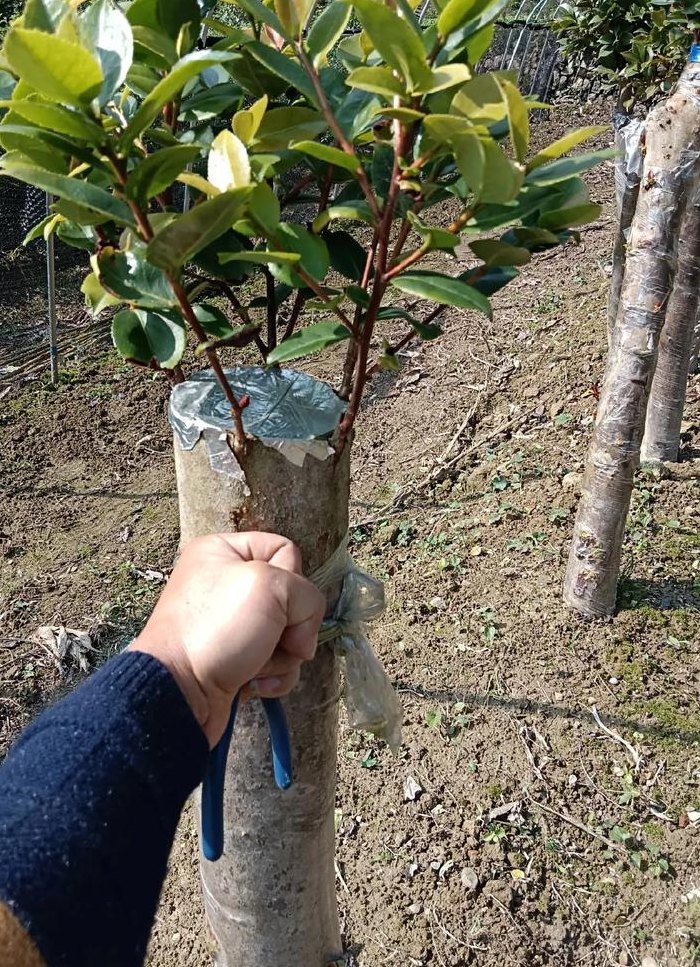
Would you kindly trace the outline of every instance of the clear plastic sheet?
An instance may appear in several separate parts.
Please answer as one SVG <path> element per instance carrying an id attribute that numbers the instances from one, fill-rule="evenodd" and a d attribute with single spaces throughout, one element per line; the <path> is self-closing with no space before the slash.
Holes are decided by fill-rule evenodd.
<path id="1" fill-rule="evenodd" d="M 247 395 L 250 401 L 243 411 L 244 430 L 263 443 L 278 450 L 295 465 L 302 466 L 307 454 L 323 461 L 332 452 L 328 443 L 346 406 L 329 385 L 301 372 L 284 369 L 264 369 L 260 367 L 237 367 L 225 370 L 225 374 L 237 398 Z M 193 449 L 200 437 L 204 437 L 212 469 L 228 475 L 239 476 L 243 474 L 227 443 L 227 434 L 232 428 L 230 407 L 213 373 L 205 369 L 172 389 L 169 408 L 169 419 L 179 443 L 186 450 Z"/>
<path id="2" fill-rule="evenodd" d="M 342 580 L 342 587 L 332 619 L 324 620 L 319 637 L 319 643 L 329 643 L 345 662 L 345 688 L 344 697 L 350 724 L 353 728 L 368 731 L 385 740 L 393 751 L 397 751 L 401 743 L 402 710 L 398 697 L 368 640 L 366 624 L 380 615 L 385 609 L 384 585 L 357 566 L 348 552 L 347 536 L 328 561 L 311 576 L 311 580 L 321 589 L 329 589 Z"/>
<path id="3" fill-rule="evenodd" d="M 623 115 L 622 122 L 615 118 L 617 128 L 616 137 L 616 143 L 623 149 L 615 164 L 615 184 L 617 207 L 619 213 L 622 209 L 624 196 L 626 191 L 632 190 L 635 185 L 639 183 L 642 174 L 644 158 L 641 148 L 641 139 L 644 128 L 644 121 Z M 629 228 L 625 235 L 629 237 Z"/>

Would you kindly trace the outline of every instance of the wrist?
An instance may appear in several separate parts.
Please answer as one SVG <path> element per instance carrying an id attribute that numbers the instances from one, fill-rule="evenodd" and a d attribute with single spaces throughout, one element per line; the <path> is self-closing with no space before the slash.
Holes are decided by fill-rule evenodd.
<path id="1" fill-rule="evenodd" d="M 176 682 L 194 716 L 211 745 L 213 744 L 207 728 L 211 718 L 210 701 L 195 675 L 185 650 L 180 646 L 171 643 L 152 640 L 144 631 L 126 649 L 150 654 L 168 670 Z"/>

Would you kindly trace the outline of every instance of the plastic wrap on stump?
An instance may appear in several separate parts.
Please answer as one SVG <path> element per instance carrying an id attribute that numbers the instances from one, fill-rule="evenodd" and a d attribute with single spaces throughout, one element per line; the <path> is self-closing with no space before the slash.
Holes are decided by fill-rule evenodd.
<path id="1" fill-rule="evenodd" d="M 676 255 L 676 244 L 689 168 L 697 164 L 700 138 L 695 111 L 686 108 L 700 94 L 700 65 L 688 63 L 674 92 L 651 112 L 646 123 L 646 152 L 639 197 L 628 244 L 625 276 L 585 471 L 564 586 L 564 601 L 587 617 L 604 616 L 614 612 L 622 543 L 635 472 L 638 467 L 649 393 L 656 363 L 659 338 L 673 284 Z"/>
<path id="2" fill-rule="evenodd" d="M 248 703 L 241 709 L 227 767 L 224 806 L 225 828 L 224 855 L 215 864 L 202 859 L 202 879 L 207 915 L 219 947 L 217 963 L 230 967 L 324 966 L 342 953 L 335 894 L 334 829 L 336 753 L 339 686 L 338 661 L 332 649 L 320 647 L 315 660 L 304 667 L 301 685 L 285 702 L 294 755 L 294 785 L 283 793 L 275 786 L 270 769 L 267 732 L 261 720 L 260 703 Z M 308 455 L 299 467 L 280 449 L 251 438 L 240 475 L 231 464 L 213 469 L 209 450 L 222 440 L 201 438 L 190 450 L 175 444 L 182 542 L 207 532 L 258 529 L 282 533 L 300 545 L 306 573 L 312 573 L 327 561 L 344 539 L 348 523 L 349 475 L 349 445 L 339 460 Z M 331 430 L 338 424 L 330 396 L 328 419 Z M 328 590 L 329 605 L 333 603 L 339 588 Z M 307 438 L 293 441 L 296 447 L 313 442 Z"/>
<path id="3" fill-rule="evenodd" d="M 608 301 L 608 344 L 611 344 L 625 269 L 627 243 L 638 199 L 643 164 L 642 145 L 644 122 L 630 116 L 625 110 L 617 110 L 614 115 L 615 145 L 618 155 L 615 165 L 615 185 L 618 222 L 614 244 L 612 260 L 612 268 Z"/>
<path id="4" fill-rule="evenodd" d="M 641 456 L 643 462 L 677 461 L 680 443 L 680 433 L 700 295 L 700 159 L 689 176 L 692 181 L 679 233 L 676 275 L 660 337 L 657 363 L 649 397 Z M 693 104 L 696 115 L 696 124 L 700 128 L 700 98 Z"/>

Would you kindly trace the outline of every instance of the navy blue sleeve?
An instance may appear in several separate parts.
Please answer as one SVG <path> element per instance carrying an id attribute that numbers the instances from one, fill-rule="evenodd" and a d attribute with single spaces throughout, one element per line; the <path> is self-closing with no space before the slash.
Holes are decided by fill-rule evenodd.
<path id="1" fill-rule="evenodd" d="M 49 967 L 128 967 L 142 965 L 178 819 L 187 797 L 203 778 L 208 752 L 207 741 L 174 679 L 163 665 L 148 655 L 127 651 L 107 663 L 69 696 L 41 714 L 22 734 L 0 770 L 0 896 L 34 940 Z"/>

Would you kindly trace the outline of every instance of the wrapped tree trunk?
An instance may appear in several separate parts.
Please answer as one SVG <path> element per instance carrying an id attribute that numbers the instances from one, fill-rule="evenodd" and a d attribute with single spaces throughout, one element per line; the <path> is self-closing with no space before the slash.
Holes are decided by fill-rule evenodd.
<path id="1" fill-rule="evenodd" d="M 700 65 L 688 63 L 673 94 L 650 113 L 646 126 L 646 155 L 639 196 L 627 250 L 627 261 L 618 314 L 600 397 L 564 584 L 564 601 L 588 617 L 607 615 L 614 611 L 622 543 L 635 472 L 638 466 L 649 392 L 656 363 L 659 337 L 673 283 L 677 234 L 683 206 L 688 164 L 694 164 L 700 141 L 694 110 L 687 111 L 688 104 L 700 95 Z"/>
<path id="2" fill-rule="evenodd" d="M 641 147 L 644 125 L 642 121 L 632 118 L 626 110 L 619 106 L 614 115 L 615 145 L 618 155 L 615 167 L 615 184 L 618 221 L 613 250 L 611 279 L 608 302 L 608 344 L 612 345 L 612 335 L 616 320 L 625 267 L 628 236 L 636 210 L 643 162 Z"/>
<path id="3" fill-rule="evenodd" d="M 293 749 L 294 785 L 280 792 L 273 780 L 268 734 L 259 702 L 246 702 L 239 711 L 228 760 L 224 798 L 224 854 L 217 862 L 200 861 L 206 912 L 218 946 L 217 964 L 227 967 L 324 967 L 342 954 L 335 895 L 334 828 L 336 753 L 339 687 L 337 661 L 330 647 L 319 646 L 316 659 L 305 667 L 300 687 L 284 701 Z M 175 451 L 182 543 L 204 533 L 255 529 L 281 533 L 296 542 L 302 551 L 305 573 L 311 573 L 329 559 L 343 539 L 348 523 L 350 445 L 338 460 L 307 455 L 300 468 L 278 450 L 250 438 L 241 464 L 246 478 L 219 471 L 233 461 L 221 440 L 218 456 L 203 438 L 188 451 L 175 439 Z"/>
<path id="4" fill-rule="evenodd" d="M 677 461 L 680 442 L 680 433 L 695 326 L 698 312 L 700 289 L 700 195 L 697 191 L 700 162 L 694 165 L 693 194 L 689 197 L 681 223 L 678 246 L 678 262 L 675 280 L 660 338 L 657 363 L 648 404 L 641 454 L 642 461 Z M 692 105 L 696 113 L 696 125 L 700 130 L 700 100 Z"/>
<path id="5" fill-rule="evenodd" d="M 691 342 L 691 350 L 689 368 L 689 372 L 692 376 L 700 371 L 700 305 L 699 305 L 692 337 Z"/>

